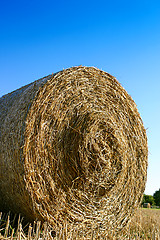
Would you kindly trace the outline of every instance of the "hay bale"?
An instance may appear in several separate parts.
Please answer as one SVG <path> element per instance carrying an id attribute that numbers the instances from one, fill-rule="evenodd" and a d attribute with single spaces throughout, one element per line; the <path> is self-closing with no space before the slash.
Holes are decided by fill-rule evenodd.
<path id="1" fill-rule="evenodd" d="M 79 66 L 67 69 L 39 80 L 0 98 L 0 210 L 11 210 L 15 212 L 20 212 L 30 220 L 38 219 L 49 222 L 53 225 L 59 226 L 66 222 L 72 224 L 72 229 L 77 226 L 81 229 L 85 227 L 86 233 L 92 227 L 95 233 L 101 231 L 106 237 L 106 233 L 114 229 L 118 232 L 126 225 L 135 209 L 139 206 L 145 188 L 146 178 L 148 153 L 146 132 L 134 102 L 117 80 L 109 74 L 96 68 Z"/>
<path id="2" fill-rule="evenodd" d="M 149 203 L 143 203 L 143 207 L 146 208 L 151 208 L 151 204 Z"/>

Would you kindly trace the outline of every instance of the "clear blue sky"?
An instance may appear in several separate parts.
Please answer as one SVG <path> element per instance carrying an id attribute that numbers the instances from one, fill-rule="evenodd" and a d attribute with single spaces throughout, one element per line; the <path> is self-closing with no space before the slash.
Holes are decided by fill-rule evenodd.
<path id="1" fill-rule="evenodd" d="M 160 1 L 151 0 L 149 1 L 138 0 L 130 1 L 126 0 L 112 1 L 103 0 L 95 1 L 85 0 L 77 1 L 47 0 L 43 1 L 39 0 L 17 0 L 11 1 L 6 0 L 0 2 L 0 96 L 12 91 L 37 79 L 71 66 L 80 65 L 95 66 L 115 76 L 136 102 L 148 134 L 149 158 L 148 179 L 145 194 L 152 194 L 160 188 Z"/>

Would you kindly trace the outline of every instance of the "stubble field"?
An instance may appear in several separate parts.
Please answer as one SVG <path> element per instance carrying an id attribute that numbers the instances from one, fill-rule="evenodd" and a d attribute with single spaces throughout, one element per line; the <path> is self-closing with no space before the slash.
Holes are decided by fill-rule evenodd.
<path id="1" fill-rule="evenodd" d="M 40 222 L 35 223 L 32 225 L 23 225 L 20 219 L 17 227 L 13 228 L 13 223 L 14 219 L 10 217 L 10 219 L 6 214 L 1 216 L 0 225 L 0 239 L 9 239 L 16 240 L 20 239 L 41 240 L 54 239 L 58 240 L 59 239 L 63 240 L 74 239 L 83 239 L 79 238 L 74 231 L 74 235 L 70 238 L 67 237 L 67 229 L 64 228 L 61 233 L 57 233 L 50 227 L 46 225 L 40 225 Z M 113 236 L 108 236 L 106 239 L 127 239 L 136 240 L 140 239 L 151 240 L 160 240 L 160 209 L 143 209 L 139 208 L 129 225 L 125 234 L 123 233 L 120 237 L 115 237 L 113 232 Z M 93 233 L 92 238 L 82 238 L 85 239 L 89 239 L 96 240 Z M 105 239 L 100 237 L 97 239 Z"/>

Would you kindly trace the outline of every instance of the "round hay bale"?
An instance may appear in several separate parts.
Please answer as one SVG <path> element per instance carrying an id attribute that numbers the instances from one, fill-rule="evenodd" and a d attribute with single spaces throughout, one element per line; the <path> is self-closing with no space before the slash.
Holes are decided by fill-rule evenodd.
<path id="1" fill-rule="evenodd" d="M 101 232 L 103 237 L 114 229 L 117 233 L 126 225 L 134 211 L 140 204 L 145 187 L 146 180 L 148 152 L 146 132 L 134 101 L 115 78 L 109 74 L 96 68 L 79 66 L 67 69 L 39 80 L 0 98 L 0 210 L 11 210 L 15 212 L 20 212 L 30 220 L 39 219 L 47 221 L 54 226 L 63 226 L 64 222 L 71 225 L 72 229 L 68 227 L 68 231 L 72 231 L 78 225 L 79 231 L 85 228 L 86 235 L 92 227 L 91 235 Z"/>

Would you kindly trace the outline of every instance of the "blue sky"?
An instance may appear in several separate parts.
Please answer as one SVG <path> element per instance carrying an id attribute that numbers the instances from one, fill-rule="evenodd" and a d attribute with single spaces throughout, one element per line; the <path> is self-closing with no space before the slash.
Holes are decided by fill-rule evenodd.
<path id="1" fill-rule="evenodd" d="M 148 179 L 145 194 L 152 194 L 160 188 L 160 142 L 159 138 L 160 134 L 160 30 L 160 1 L 135 0 L 133 1 L 118 0 L 112 1 L 103 0 L 95 1 L 61 1 L 38 0 L 22 1 L 15 0 L 11 1 L 6 0 L 0 2 L 0 96 L 12 91 L 37 79 L 68 67 L 79 65 L 94 66 L 99 68 L 115 76 L 136 102 L 137 106 L 147 130 L 149 150 L 149 156 Z"/>

